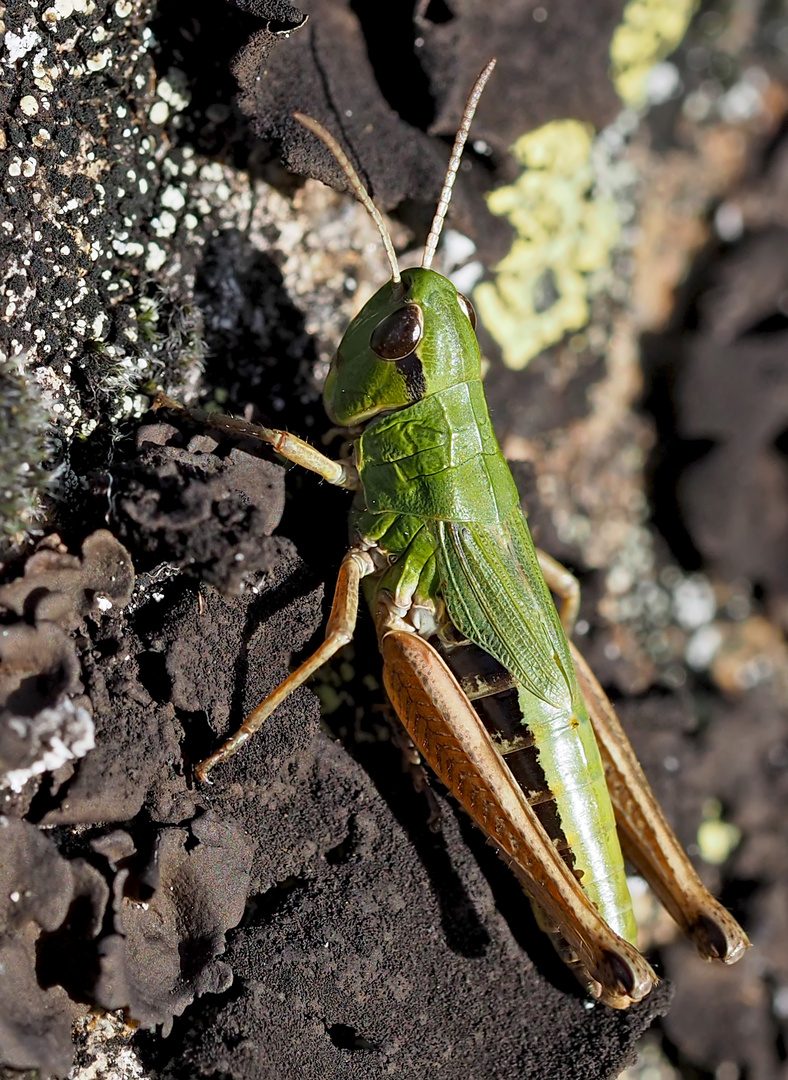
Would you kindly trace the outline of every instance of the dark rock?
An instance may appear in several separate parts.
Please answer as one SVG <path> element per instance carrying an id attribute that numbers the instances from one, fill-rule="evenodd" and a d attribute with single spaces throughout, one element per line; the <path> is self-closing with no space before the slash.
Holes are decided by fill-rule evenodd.
<path id="1" fill-rule="evenodd" d="M 71 1022 L 76 1013 L 73 1003 L 61 987 L 44 988 L 40 983 L 37 970 L 37 940 L 42 931 L 54 931 L 66 918 L 73 896 L 75 875 L 71 864 L 59 854 L 52 842 L 32 825 L 0 816 L 0 1002 L 0 1060 L 8 1067 L 15 1069 L 39 1069 L 42 1073 L 65 1077 L 73 1058 L 70 1034 Z"/>
<path id="2" fill-rule="evenodd" d="M 268 539 L 281 517 L 284 502 L 283 469 L 272 462 L 256 459 L 234 447 L 224 458 L 210 452 L 217 444 L 212 440 L 183 448 L 165 444 L 171 430 L 168 426 L 160 432 L 146 426 L 140 452 L 134 462 L 116 468 L 117 493 L 114 502 L 115 517 L 122 537 L 128 542 L 143 567 L 167 561 L 226 590 L 237 591 L 245 574 L 270 568 L 279 549 L 279 541 Z"/>

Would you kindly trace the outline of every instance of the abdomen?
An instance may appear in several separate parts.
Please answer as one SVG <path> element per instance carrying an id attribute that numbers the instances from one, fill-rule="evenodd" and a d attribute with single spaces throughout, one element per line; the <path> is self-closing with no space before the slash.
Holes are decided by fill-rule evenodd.
<path id="1" fill-rule="evenodd" d="M 430 642 L 447 662 L 555 847 L 612 929 L 634 945 L 636 930 L 617 834 L 596 744 L 587 716 L 573 724 L 570 717 L 563 731 L 540 731 L 538 721 L 533 730 L 523 712 L 516 679 L 490 654 L 456 634 L 452 641 L 451 630 L 448 639 L 431 638 Z M 586 763 L 584 772 L 577 767 Z"/>

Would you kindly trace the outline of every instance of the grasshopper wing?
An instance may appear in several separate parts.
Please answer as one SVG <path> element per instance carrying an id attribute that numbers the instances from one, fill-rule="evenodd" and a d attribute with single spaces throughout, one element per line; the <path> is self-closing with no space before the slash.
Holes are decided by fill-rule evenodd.
<path id="1" fill-rule="evenodd" d="M 523 690 L 550 710 L 570 712 L 581 697 L 574 674 L 568 645 L 553 602 L 539 567 L 534 545 L 519 509 L 500 525 L 448 522 L 437 522 L 438 556 L 445 604 L 452 621 L 465 636 L 493 656 L 513 674 Z"/>
<path id="2" fill-rule="evenodd" d="M 496 659 L 509 672 L 516 686 L 521 722 L 532 737 L 544 779 L 544 788 L 526 794 L 534 803 L 553 798 L 563 838 L 570 849 L 575 872 L 590 899 L 617 934 L 634 942 L 636 931 L 612 806 L 593 729 L 576 677 L 569 646 L 542 572 L 520 507 L 500 523 L 437 522 L 435 526 L 442 594 L 450 619 L 462 635 Z"/>

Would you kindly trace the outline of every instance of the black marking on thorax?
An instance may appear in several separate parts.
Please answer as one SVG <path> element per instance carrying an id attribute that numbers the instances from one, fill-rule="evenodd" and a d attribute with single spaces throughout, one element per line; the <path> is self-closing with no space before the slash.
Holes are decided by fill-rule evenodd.
<path id="1" fill-rule="evenodd" d="M 395 362 L 397 369 L 404 378 L 407 393 L 411 401 L 415 403 L 423 398 L 426 392 L 426 383 L 422 363 L 417 354 L 414 352 Z"/>

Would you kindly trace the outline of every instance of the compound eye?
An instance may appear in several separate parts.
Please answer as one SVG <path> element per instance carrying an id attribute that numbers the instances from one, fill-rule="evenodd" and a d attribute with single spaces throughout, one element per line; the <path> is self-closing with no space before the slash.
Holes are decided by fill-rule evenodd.
<path id="1" fill-rule="evenodd" d="M 469 299 L 458 291 L 457 296 L 458 302 L 461 309 L 468 319 L 473 330 L 475 331 L 477 323 L 476 313 L 474 307 Z"/>
<path id="2" fill-rule="evenodd" d="M 373 330 L 370 339 L 370 347 L 380 359 L 391 361 L 403 359 L 412 353 L 421 341 L 424 332 L 423 315 L 419 305 L 409 304 L 404 307 L 386 316 Z"/>

